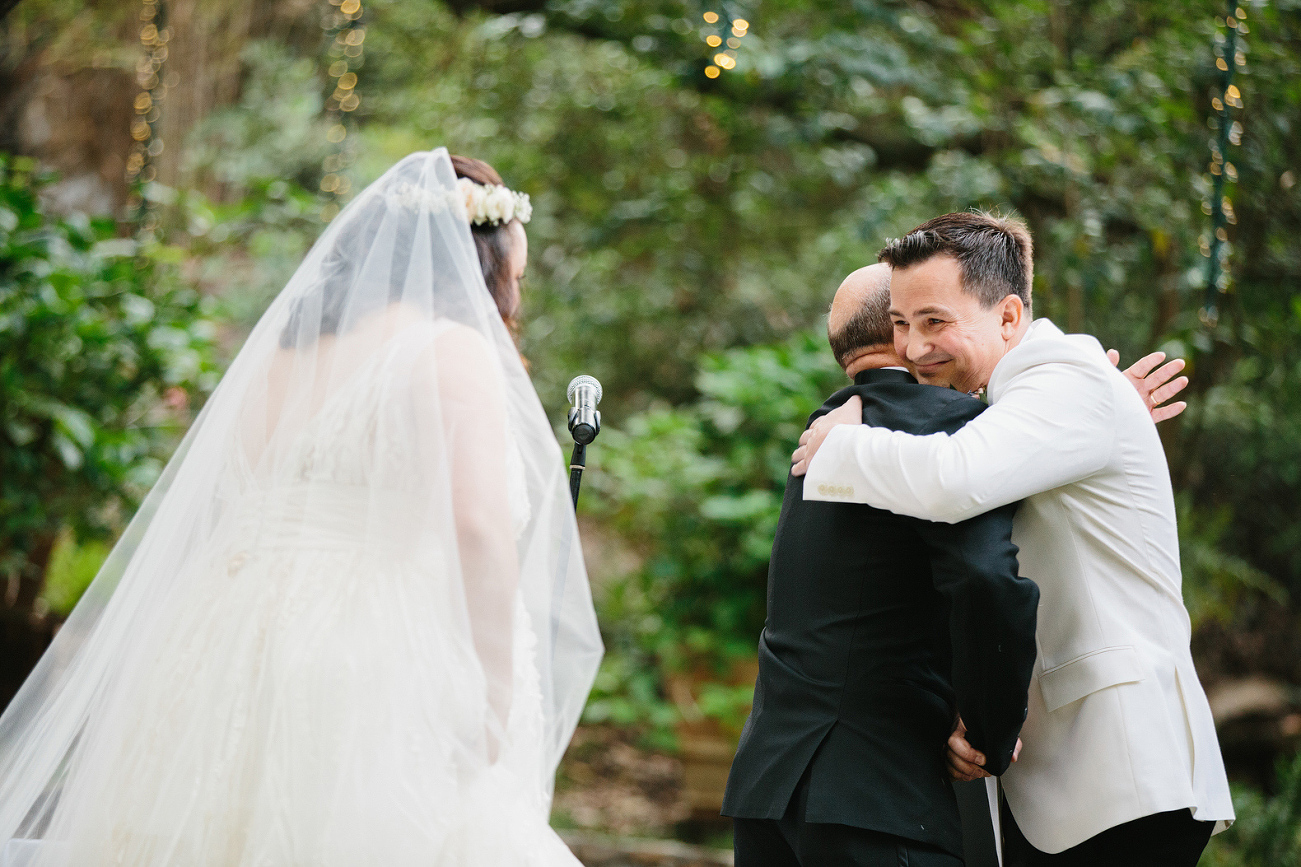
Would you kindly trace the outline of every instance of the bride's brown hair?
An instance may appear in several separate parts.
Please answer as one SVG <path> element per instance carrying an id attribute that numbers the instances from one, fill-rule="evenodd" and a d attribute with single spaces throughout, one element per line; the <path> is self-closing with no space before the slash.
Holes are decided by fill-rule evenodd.
<path id="1" fill-rule="evenodd" d="M 511 302 L 509 264 L 511 240 L 508 230 L 509 222 L 495 226 L 487 224 L 479 225 L 471 224 L 471 230 L 486 285 L 506 326 L 512 335 L 517 334 L 519 325 L 517 315 L 507 307 Z M 492 166 L 482 160 L 458 155 L 449 155 L 458 178 L 466 178 L 478 184 L 504 185 L 502 178 Z"/>

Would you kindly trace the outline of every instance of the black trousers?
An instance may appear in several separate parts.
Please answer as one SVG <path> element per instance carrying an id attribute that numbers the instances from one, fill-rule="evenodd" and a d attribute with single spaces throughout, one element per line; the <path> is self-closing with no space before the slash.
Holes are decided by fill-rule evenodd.
<path id="1" fill-rule="evenodd" d="M 1004 799 L 1000 804 L 1003 829 L 1005 867 L 1195 867 L 1210 838 L 1215 823 L 1194 820 L 1189 809 L 1159 813 L 1118 825 L 1058 854 L 1046 854 L 1036 849 L 1027 841 L 1013 818 Z"/>
<path id="2" fill-rule="evenodd" d="M 961 859 L 937 847 L 888 834 L 839 824 L 804 822 L 808 777 L 807 773 L 797 786 L 785 814 L 780 820 L 734 818 L 734 867 L 964 867 Z"/>

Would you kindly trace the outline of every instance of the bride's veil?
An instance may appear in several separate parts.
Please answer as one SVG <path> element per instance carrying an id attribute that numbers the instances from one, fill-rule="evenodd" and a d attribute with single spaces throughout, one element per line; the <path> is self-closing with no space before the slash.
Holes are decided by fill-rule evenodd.
<path id="1" fill-rule="evenodd" d="M 427 701 L 430 726 L 452 727 L 457 746 L 449 755 L 463 779 L 517 749 L 521 731 L 538 742 L 527 781 L 549 798 L 552 776 L 580 715 L 602 651 L 559 445 L 483 280 L 457 179 L 445 149 L 403 159 L 352 201 L 330 225 L 253 331 L 85 595 L 0 721 L 0 851 L 8 841 L 47 839 L 58 846 L 78 819 L 64 815 L 79 797 L 109 801 L 129 791 L 129 780 L 105 779 L 123 742 L 149 737 L 155 672 L 182 664 L 158 654 L 195 654 L 183 669 L 196 685 L 215 684 L 248 648 L 267 648 L 261 687 L 292 691 L 306 705 L 344 701 L 348 683 L 365 684 L 364 700 L 426 691 L 403 701 Z M 362 624 L 355 633 L 320 638 L 340 676 L 317 684 L 303 673 L 277 684 L 276 671 L 311 672 L 312 659 L 288 658 L 277 643 L 293 626 L 297 604 L 305 622 Z M 371 634 L 385 626 L 428 656 L 394 661 L 376 657 L 394 636 Z M 388 610 L 392 582 L 405 582 L 416 602 L 407 610 Z M 235 719 L 235 709 L 211 707 L 215 732 Z M 375 731 L 369 739 L 416 737 L 409 731 Z M 537 726 L 518 721 L 537 705 Z"/>

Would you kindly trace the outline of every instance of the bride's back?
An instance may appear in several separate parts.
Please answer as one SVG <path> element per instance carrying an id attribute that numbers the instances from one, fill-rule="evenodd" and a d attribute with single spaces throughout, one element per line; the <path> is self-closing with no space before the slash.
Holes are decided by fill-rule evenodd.
<path id="1" fill-rule="evenodd" d="M 382 474 L 409 488 L 418 466 L 411 449 L 418 436 L 437 435 L 434 431 L 415 431 L 430 406 L 442 404 L 438 379 L 427 371 L 441 336 L 450 330 L 466 331 L 449 322 L 422 317 L 400 303 L 373 313 L 344 335 L 327 334 L 307 348 L 281 348 L 269 361 L 264 386 L 251 394 L 241 420 L 241 457 L 248 481 L 262 485 L 325 481 L 366 485 Z M 406 460 L 404 469 L 392 463 Z"/>

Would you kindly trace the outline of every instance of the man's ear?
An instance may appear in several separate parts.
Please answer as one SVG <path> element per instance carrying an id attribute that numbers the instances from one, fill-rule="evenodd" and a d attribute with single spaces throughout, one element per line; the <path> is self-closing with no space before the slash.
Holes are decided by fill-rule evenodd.
<path id="1" fill-rule="evenodd" d="M 1003 337 L 1008 340 L 1012 339 L 1023 324 L 1026 314 L 1024 303 L 1018 295 L 1008 294 L 1000 303 L 1000 329 Z"/>

